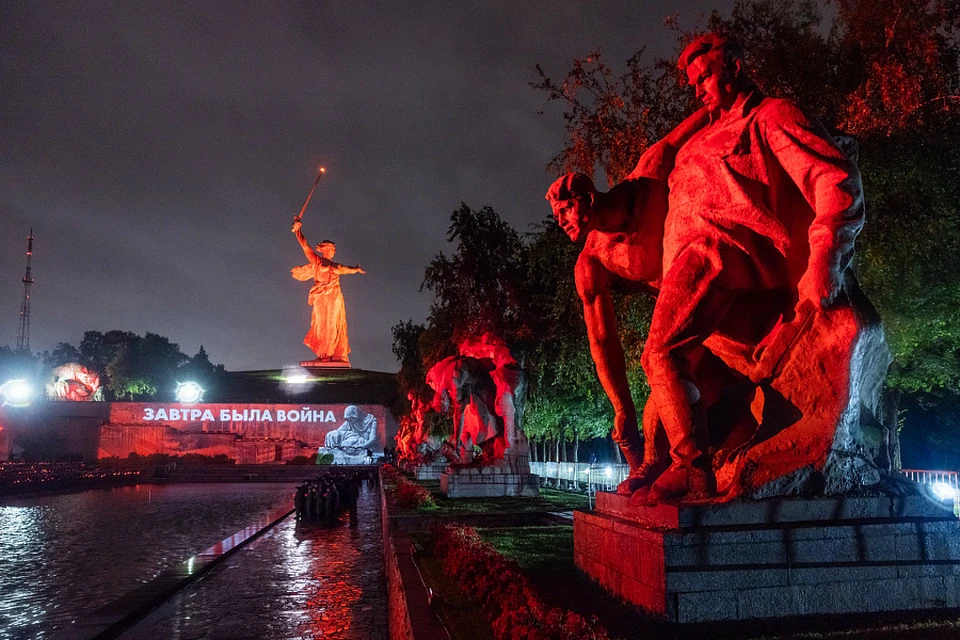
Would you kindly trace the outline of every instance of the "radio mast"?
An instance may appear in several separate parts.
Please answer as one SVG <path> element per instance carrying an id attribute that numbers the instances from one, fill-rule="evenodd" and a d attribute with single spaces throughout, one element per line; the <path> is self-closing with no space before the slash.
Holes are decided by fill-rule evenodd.
<path id="1" fill-rule="evenodd" d="M 31 263 L 33 239 L 34 239 L 31 227 L 27 246 L 25 275 L 22 280 L 24 287 L 23 297 L 21 307 L 16 350 L 19 352 L 30 352 L 30 291 L 33 280 L 31 273 Z"/>

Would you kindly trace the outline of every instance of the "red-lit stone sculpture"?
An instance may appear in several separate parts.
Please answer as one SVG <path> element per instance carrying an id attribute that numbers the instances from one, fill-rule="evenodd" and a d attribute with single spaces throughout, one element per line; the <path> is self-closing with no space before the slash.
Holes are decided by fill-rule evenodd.
<path id="1" fill-rule="evenodd" d="M 308 295 L 308 304 L 312 307 L 311 324 L 303 342 L 317 355 L 317 364 L 330 363 L 340 363 L 349 365 L 349 348 L 345 307 L 339 280 L 340 276 L 346 274 L 366 273 L 359 265 L 351 267 L 334 262 L 335 244 L 326 240 L 311 248 L 301 230 L 301 222 L 298 216 L 293 222 L 292 229 L 309 263 L 291 269 L 294 278 L 301 281 L 313 280 L 314 284 Z"/>
<path id="2" fill-rule="evenodd" d="M 855 238 L 864 221 L 859 170 L 821 126 L 790 101 L 763 96 L 744 73 L 742 52 L 736 44 L 712 33 L 693 41 L 679 60 L 704 107 L 644 154 L 631 176 L 606 193 L 597 192 L 589 177 L 572 173 L 554 182 L 547 194 L 557 221 L 573 241 L 585 240 L 575 271 L 597 373 L 615 409 L 614 435 L 632 471 L 618 490 L 650 503 L 679 498 L 760 496 L 819 490 L 835 494 L 878 482 L 879 473 L 860 429 L 878 410 L 880 388 L 890 358 L 877 315 L 858 288 L 849 267 Z M 642 361 L 651 389 L 640 435 L 627 381 L 624 352 L 617 336 L 611 290 L 622 281 L 640 284 L 658 295 Z"/>
<path id="3" fill-rule="evenodd" d="M 478 464 L 486 467 L 495 466 L 508 473 L 529 474 L 529 445 L 522 429 L 522 417 L 526 391 L 524 376 L 518 364 L 503 341 L 488 333 L 479 339 L 469 339 L 461 343 L 458 355 L 445 358 L 432 367 L 427 375 L 427 383 L 436 391 L 431 405 L 434 410 L 444 413 L 453 412 L 454 430 L 451 442 L 455 452 L 455 461 L 460 464 Z M 475 461 L 473 455 L 475 445 L 482 449 L 483 455 Z"/>
<path id="4" fill-rule="evenodd" d="M 416 464 L 431 464 L 439 453 L 441 444 L 438 439 L 430 435 L 429 426 L 426 422 L 425 417 L 430 405 L 417 396 L 415 392 L 409 391 L 408 398 L 411 407 L 409 413 L 401 417 L 399 424 L 399 429 L 395 439 L 399 459 L 405 461 Z"/>
<path id="5" fill-rule="evenodd" d="M 47 386 L 48 397 L 55 400 L 76 401 L 87 401 L 102 400 L 101 382 L 98 374 L 77 363 L 69 363 L 53 369 L 53 383 Z"/>

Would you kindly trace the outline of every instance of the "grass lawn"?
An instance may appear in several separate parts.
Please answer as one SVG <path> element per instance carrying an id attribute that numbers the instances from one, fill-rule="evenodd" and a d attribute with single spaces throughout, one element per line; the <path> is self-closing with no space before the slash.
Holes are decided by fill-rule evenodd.
<path id="1" fill-rule="evenodd" d="M 476 498 L 468 498 L 448 499 L 439 492 L 439 484 L 435 489 L 427 485 L 431 490 L 438 509 L 435 513 L 442 515 L 447 514 L 480 513 L 498 513 L 560 512 L 588 506 L 588 500 L 586 496 L 544 488 L 540 488 L 540 496 L 536 498 L 522 497 Z"/>
<path id="2" fill-rule="evenodd" d="M 437 507 L 420 510 L 405 508 L 396 505 L 390 512 L 395 515 L 420 514 L 434 516 L 453 516 L 469 514 L 531 513 L 563 512 L 578 508 L 588 507 L 588 499 L 585 495 L 575 494 L 541 487 L 539 497 L 534 498 L 528 497 L 468 498 L 447 499 L 440 491 L 439 481 L 427 480 L 425 481 L 415 481 L 430 491 Z"/>

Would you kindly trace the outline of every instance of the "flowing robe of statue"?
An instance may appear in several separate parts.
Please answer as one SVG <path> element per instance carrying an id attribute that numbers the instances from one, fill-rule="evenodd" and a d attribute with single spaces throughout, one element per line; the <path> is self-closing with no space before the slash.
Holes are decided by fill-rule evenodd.
<path id="1" fill-rule="evenodd" d="M 304 339 L 304 344 L 314 352 L 319 360 L 349 363 L 349 349 L 345 306 L 339 280 L 342 274 L 365 273 L 358 267 L 351 267 L 340 264 L 332 260 L 335 251 L 333 242 L 324 242 L 316 247 L 327 255 L 318 255 L 309 245 L 299 227 L 297 225 L 294 232 L 310 263 L 292 268 L 291 274 L 296 280 L 307 281 L 313 278 L 314 284 L 308 295 L 308 303 L 312 310 L 310 327 Z"/>

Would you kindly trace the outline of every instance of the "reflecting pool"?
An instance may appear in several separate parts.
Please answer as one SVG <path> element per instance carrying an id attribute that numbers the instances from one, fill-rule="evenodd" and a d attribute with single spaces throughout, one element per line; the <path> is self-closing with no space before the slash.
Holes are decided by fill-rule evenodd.
<path id="1" fill-rule="evenodd" d="M 103 606 L 240 529 L 259 516 L 292 503 L 295 484 L 230 483 L 216 484 L 145 485 L 44 497 L 0 499 L 0 639 L 49 638 L 70 634 L 71 622 Z"/>

